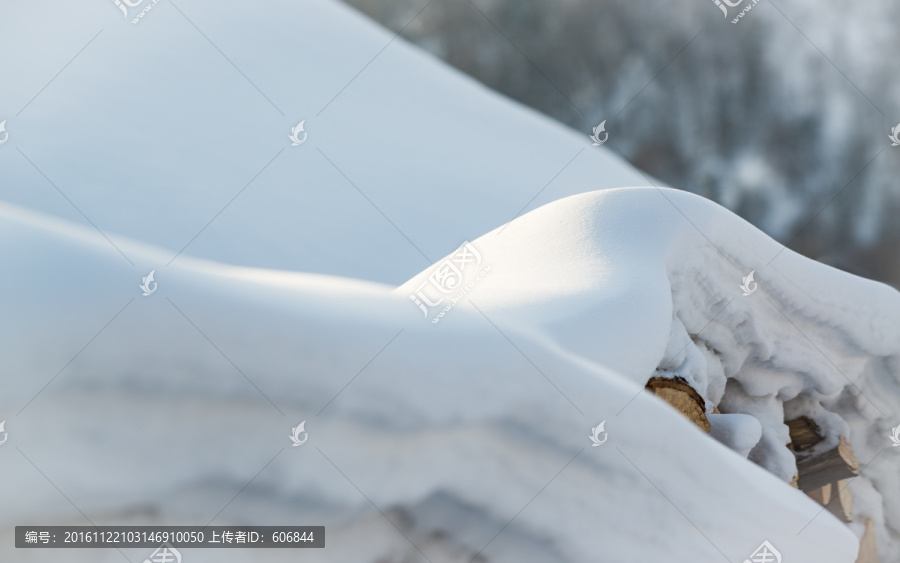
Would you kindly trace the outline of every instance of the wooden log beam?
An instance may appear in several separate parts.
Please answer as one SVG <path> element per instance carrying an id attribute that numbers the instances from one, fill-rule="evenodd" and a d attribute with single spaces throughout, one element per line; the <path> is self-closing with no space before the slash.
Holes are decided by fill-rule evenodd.
<path id="1" fill-rule="evenodd" d="M 682 413 L 703 431 L 709 433 L 711 428 L 705 413 L 705 402 L 698 392 L 691 387 L 684 378 L 677 377 L 669 378 L 655 377 L 650 379 L 646 385 L 647 389 Z"/>
<path id="2" fill-rule="evenodd" d="M 785 422 L 788 427 L 791 440 L 789 447 L 796 452 L 802 452 L 807 450 L 818 444 L 823 440 L 819 428 L 814 421 L 804 415 L 795 419 L 791 420 Z"/>
<path id="3" fill-rule="evenodd" d="M 878 557 L 874 526 L 872 519 L 867 519 L 866 521 L 864 534 L 860 542 L 860 547 L 856 563 L 878 563 Z"/>
<path id="4" fill-rule="evenodd" d="M 823 506 L 828 506 L 832 498 L 833 485 L 830 483 L 819 488 L 806 492 L 807 496 L 808 496 Z"/>
<path id="5" fill-rule="evenodd" d="M 798 459 L 797 465 L 799 476 L 798 487 L 805 492 L 814 490 L 827 484 L 858 475 L 859 464 L 849 444 L 845 438 L 841 437 L 838 446 L 823 453 Z"/>
<path id="6" fill-rule="evenodd" d="M 852 512 L 853 498 L 849 490 L 847 480 L 841 480 L 834 484 L 834 493 L 830 501 L 827 505 L 827 509 L 839 519 L 846 523 L 853 521 L 851 517 Z"/>

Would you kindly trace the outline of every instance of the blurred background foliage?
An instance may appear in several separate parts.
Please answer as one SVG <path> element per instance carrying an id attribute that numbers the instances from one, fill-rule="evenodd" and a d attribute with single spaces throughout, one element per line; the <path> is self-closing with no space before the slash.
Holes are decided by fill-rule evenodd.
<path id="1" fill-rule="evenodd" d="M 662 183 L 708 197 L 737 213 L 795 251 L 848 271 L 900 287 L 900 190 L 896 182 L 900 168 L 900 147 L 892 147 L 888 135 L 900 119 L 900 59 L 894 55 L 900 46 L 900 5 L 886 0 L 859 0 L 851 4 L 832 0 L 761 0 L 735 25 L 730 20 L 753 0 L 730 9 L 727 20 L 711 0 L 432 0 L 344 0 L 372 18 L 493 89 L 588 134 L 603 119 L 610 134 L 607 146 Z"/>

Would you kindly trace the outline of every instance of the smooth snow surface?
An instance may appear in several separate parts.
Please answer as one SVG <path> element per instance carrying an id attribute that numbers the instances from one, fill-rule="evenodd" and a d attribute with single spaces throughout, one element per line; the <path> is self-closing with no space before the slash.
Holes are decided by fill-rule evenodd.
<path id="1" fill-rule="evenodd" d="M 110 0 L 85 5 L 52 0 L 36 5 L 9 2 L 0 7 L 0 68 L 6 69 L 0 94 L 0 113 L 10 137 L 0 152 L 0 199 L 87 224 L 62 193 L 99 228 L 168 249 L 168 262 L 182 248 L 190 255 L 248 266 L 333 274 L 399 285 L 467 238 L 489 230 L 520 212 L 568 195 L 596 189 L 646 183 L 645 177 L 606 151 L 591 150 L 589 139 L 527 108 L 512 103 L 383 30 L 340 2 L 274 0 L 263 8 L 251 1 L 212 6 L 195 0 L 157 4 L 137 26 L 126 22 Z M 302 119 L 308 136 L 304 144 L 293 148 L 287 136 Z M 96 34 L 96 39 L 29 105 L 29 100 Z"/>
<path id="2" fill-rule="evenodd" d="M 480 551 L 488 561 L 574 561 L 601 560 L 690 561 L 741 560 L 766 539 L 796 560 L 853 561 L 857 541 L 849 530 L 802 494 L 710 438 L 662 402 L 641 391 L 642 384 L 601 366 L 602 362 L 567 349 L 541 328 L 539 309 L 528 310 L 529 323 L 511 323 L 482 296 L 485 316 L 464 306 L 436 325 L 424 321 L 408 299 L 382 286 L 325 277 L 234 268 L 186 258 L 159 273 L 156 293 L 140 297 L 132 267 L 97 234 L 5 205 L 0 220 L 4 269 L 0 282 L 11 303 L 0 341 L 10 377 L 3 396 L 3 412 L 21 408 L 112 316 L 116 317 L 7 428 L 11 439 L 2 452 L 5 475 L 0 491 L 6 525 L 37 520 L 84 524 L 86 515 L 95 523 L 247 523 L 314 522 L 328 526 L 328 548 L 307 557 L 323 561 L 417 558 L 419 548 L 433 561 L 468 561 Z M 89 553 L 12 552 L 9 531 L 1 544 L 18 560 L 61 561 Z M 152 263 L 166 253 L 117 239 L 116 244 L 143 263 Z M 574 315 L 584 332 L 601 334 L 614 319 Z M 302 448 L 289 447 L 288 432 L 303 419 L 311 438 Z M 590 446 L 589 429 L 605 419 L 608 438 L 601 448 Z M 187 549 L 192 561 L 212 561 L 222 554 Z M 620 308 L 635 310 L 636 325 L 650 320 L 624 298 Z M 229 552 L 229 560 L 259 560 L 251 553 Z M 288 560 L 288 554 L 266 552 L 266 561 Z M 651 191 L 615 192 L 639 200 Z M 384 511 L 409 539 L 395 530 L 379 511 Z M 99 555 L 101 562 L 121 557 L 114 552 Z M 504 270 L 499 260 L 489 274 Z"/>

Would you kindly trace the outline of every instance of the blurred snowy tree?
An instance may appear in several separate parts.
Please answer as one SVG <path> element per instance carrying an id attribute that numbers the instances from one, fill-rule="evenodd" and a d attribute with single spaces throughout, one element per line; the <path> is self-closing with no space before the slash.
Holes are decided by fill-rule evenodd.
<path id="1" fill-rule="evenodd" d="M 744 5 L 732 9 L 726 20 L 712 2 L 690 0 L 627 2 L 623 0 L 438 0 L 345 0 L 357 8 L 490 87 L 587 133 L 603 119 L 611 137 L 606 146 L 668 185 L 705 195 L 734 211 L 793 249 L 846 270 L 900 286 L 900 220 L 900 190 L 894 180 L 900 171 L 900 148 L 891 147 L 887 135 L 900 118 L 900 62 L 894 56 L 900 41 L 891 24 L 900 17 L 900 6 L 878 0 L 863 0 L 850 6 L 836 1 L 759 2 L 735 25 L 730 20 Z"/>

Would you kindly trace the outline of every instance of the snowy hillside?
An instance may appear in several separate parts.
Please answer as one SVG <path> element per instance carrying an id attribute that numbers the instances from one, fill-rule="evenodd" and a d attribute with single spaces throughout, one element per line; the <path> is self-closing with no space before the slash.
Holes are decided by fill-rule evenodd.
<path id="1" fill-rule="evenodd" d="M 6 3 L 0 6 L 0 66 L 7 71 L 0 97 L 0 121 L 5 119 L 9 139 L 0 149 L 0 199 L 133 238 L 169 249 L 168 263 L 177 252 L 242 265 L 341 275 L 400 284 L 475 233 L 483 233 L 527 210 L 563 196 L 590 190 L 646 183 L 644 177 L 606 152 L 590 150 L 589 139 L 533 111 L 511 103 L 400 40 L 337 1 L 272 2 L 263 10 L 254 2 L 229 3 L 228 10 L 211 10 L 209 4 L 193 1 L 157 4 L 138 25 L 128 24 L 110 1 L 82 6 L 57 0 L 38 5 Z M 307 142 L 293 148 L 287 135 L 303 119 Z M 42 91 L 47 82 L 83 47 L 84 51 Z"/>
<path id="2" fill-rule="evenodd" d="M 198 2 L 159 2 L 135 26 L 113 4 L 2 5 L 0 62 L 13 78 L 0 94 L 9 139 L 0 147 L 0 358 L 0 415 L 8 441 L 0 445 L 0 561 L 144 561 L 146 550 L 25 550 L 12 547 L 13 526 L 27 524 L 326 525 L 326 549 L 300 553 L 306 561 L 437 562 L 743 561 L 767 540 L 786 561 L 853 562 L 865 520 L 873 521 L 882 557 L 900 558 L 900 492 L 888 433 L 900 410 L 900 298 L 896 291 L 801 258 L 717 204 L 680 191 L 651 188 L 606 189 L 648 183 L 648 179 L 586 138 L 485 90 L 333 1 L 216 7 Z M 861 462 L 861 476 L 852 480 L 854 521 L 848 527 L 788 483 L 796 472 L 784 420 L 804 413 L 825 431 L 824 449 L 848 438 Z M 652 376 L 681 377 L 702 396 L 712 431 L 709 435 L 643 388 Z M 298 560 L 291 550 L 185 550 L 184 562 Z M 294 448 L 288 434 L 304 420 L 309 442 Z M 303 119 L 307 141 L 293 146 L 288 136 Z M 745 297 L 740 286 L 752 269 L 757 286 Z"/>

